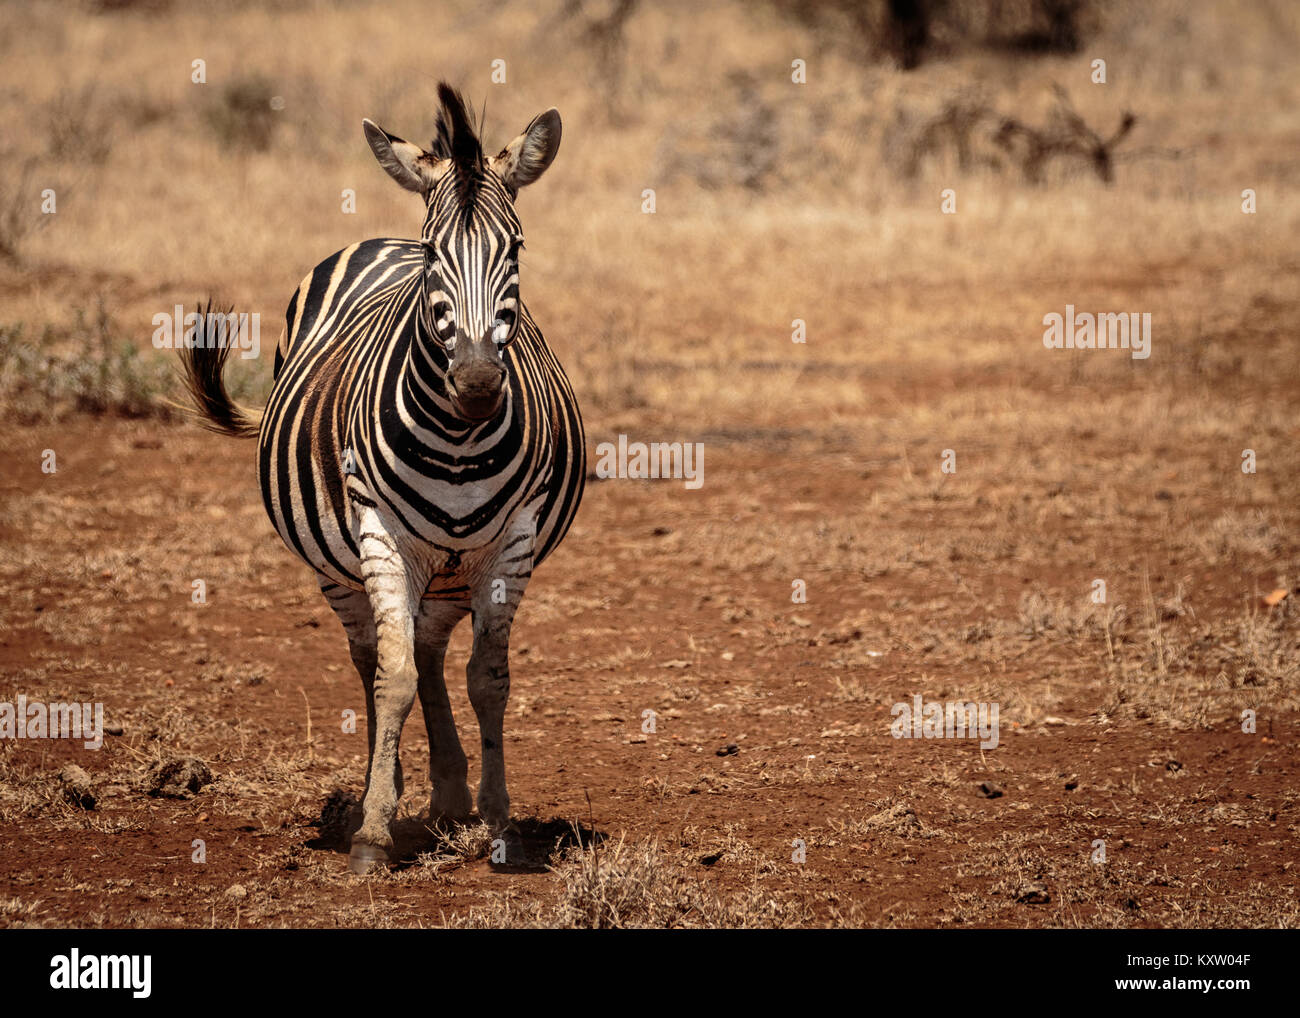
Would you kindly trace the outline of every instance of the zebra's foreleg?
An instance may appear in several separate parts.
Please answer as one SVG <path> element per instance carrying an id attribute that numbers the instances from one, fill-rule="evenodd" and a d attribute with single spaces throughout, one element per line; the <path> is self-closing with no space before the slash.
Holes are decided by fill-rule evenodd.
<path id="1" fill-rule="evenodd" d="M 363 805 L 363 823 L 351 842 L 350 869 L 361 874 L 388 860 L 393 844 L 390 830 L 401 792 L 398 782 L 398 751 L 402 728 L 416 697 L 418 677 L 414 651 L 414 620 L 418 609 L 420 584 L 412 579 L 411 570 L 375 511 L 367 506 L 358 513 L 357 535 L 361 556 L 361 570 L 374 618 L 376 634 L 376 665 L 373 694 L 375 732 L 368 786 Z"/>
<path id="2" fill-rule="evenodd" d="M 430 599 L 422 601 L 415 634 L 415 653 L 419 679 L 419 691 L 430 748 L 430 777 L 432 788 L 429 821 L 464 822 L 472 811 L 472 800 L 467 784 L 467 760 L 460 743 L 446 689 L 444 673 L 444 659 L 447 642 L 454 627 L 468 610 L 459 604 Z"/>

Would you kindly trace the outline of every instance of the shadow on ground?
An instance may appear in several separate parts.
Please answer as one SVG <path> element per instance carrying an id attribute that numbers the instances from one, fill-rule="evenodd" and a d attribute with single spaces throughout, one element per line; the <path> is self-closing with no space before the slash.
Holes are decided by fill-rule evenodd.
<path id="1" fill-rule="evenodd" d="M 530 817 L 515 819 L 502 847 L 484 833 L 479 837 L 463 837 L 466 832 L 480 826 L 476 819 L 465 825 L 430 824 L 426 816 L 398 819 L 393 826 L 394 847 L 390 868 L 400 870 L 418 864 L 418 857 L 425 854 L 461 856 L 465 863 L 488 858 L 493 872 L 522 873 L 545 871 L 571 847 L 585 848 L 603 843 L 607 837 L 604 833 L 571 819 Z M 352 835 L 361 824 L 360 799 L 353 793 L 336 789 L 326 799 L 317 818 L 309 826 L 317 828 L 318 835 L 305 843 L 312 850 L 348 855 Z M 496 861 L 503 853 L 505 861 Z"/>

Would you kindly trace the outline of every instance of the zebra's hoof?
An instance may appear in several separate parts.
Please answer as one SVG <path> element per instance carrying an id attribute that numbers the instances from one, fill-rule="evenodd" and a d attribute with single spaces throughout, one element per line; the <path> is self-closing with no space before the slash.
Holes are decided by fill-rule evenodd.
<path id="1" fill-rule="evenodd" d="M 365 875 L 386 866 L 389 861 L 389 855 L 383 848 L 362 842 L 354 842 L 351 848 L 349 858 L 349 870 L 353 873 L 359 875 Z"/>

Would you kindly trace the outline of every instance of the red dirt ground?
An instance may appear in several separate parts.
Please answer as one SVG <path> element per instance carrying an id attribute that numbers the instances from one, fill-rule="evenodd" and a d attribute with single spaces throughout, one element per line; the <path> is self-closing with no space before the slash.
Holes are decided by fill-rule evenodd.
<path id="1" fill-rule="evenodd" d="M 1097 646 L 962 628 L 1015 614 L 1016 598 L 1043 578 L 1043 564 L 1013 558 L 990 570 L 914 556 L 913 567 L 871 579 L 836 567 L 847 517 L 870 509 L 862 465 L 824 441 L 773 436 L 765 443 L 713 442 L 704 492 L 686 492 L 679 482 L 592 481 L 574 531 L 534 580 L 515 628 L 507 755 L 513 811 L 540 852 L 573 822 L 615 840 L 654 837 L 675 866 L 723 893 L 754 886 L 811 922 L 877 925 L 1270 925 L 1295 921 L 1296 712 L 1262 712 L 1258 734 L 1244 735 L 1226 710 L 1204 727 L 1103 711 L 1106 671 Z M 1 694 L 102 700 L 108 724 L 125 728 L 97 753 L 57 740 L 0 743 L 10 795 L 0 832 L 0 920 L 48 925 L 437 925 L 480 909 L 502 921 L 507 903 L 550 901 L 560 890 L 553 873 L 493 867 L 481 854 L 433 874 L 415 858 L 434 841 L 414 819 L 403 824 L 405 865 L 375 880 L 347 876 L 344 844 L 313 827 L 331 788 L 361 789 L 365 735 L 342 733 L 341 711 L 365 711 L 338 624 L 263 517 L 253 474 L 253 445 L 207 437 L 187 425 L 78 419 L 57 428 L 58 474 L 38 472 L 50 428 L 17 429 L 3 479 L 4 625 L 0 632 Z M 1023 703 L 1003 703 L 1001 746 L 983 753 L 974 741 L 894 740 L 889 731 L 891 703 L 1022 687 Z M 824 547 L 808 552 L 809 603 L 791 605 L 789 570 L 753 568 L 726 543 L 728 532 L 776 540 L 795 520 L 821 528 Z M 955 495 L 880 514 L 880 538 L 923 547 L 939 534 L 982 529 L 971 498 Z M 148 797 L 135 786 L 148 761 L 192 754 L 208 762 L 216 781 L 189 800 Z M 408 815 L 427 802 L 426 749 L 418 702 L 403 739 Z M 50 776 L 66 762 L 79 762 L 97 783 L 98 806 L 83 813 L 49 791 Z M 463 689 L 464 633 L 457 633 L 447 676 L 475 783 L 477 741 Z M 1184 554 L 1154 555 L 1153 588 L 1191 567 Z M 921 638 L 932 626 L 959 633 L 956 649 Z M 190 604 L 190 577 L 208 577 L 208 604 Z M 658 711 L 657 734 L 641 735 L 644 709 Z M 1089 864 L 1094 839 L 1106 840 L 1107 864 Z M 193 839 L 206 842 L 206 864 L 191 862 Z M 807 862 L 791 861 L 794 839 L 807 842 Z M 1089 550 L 1065 551 L 1085 573 Z"/>

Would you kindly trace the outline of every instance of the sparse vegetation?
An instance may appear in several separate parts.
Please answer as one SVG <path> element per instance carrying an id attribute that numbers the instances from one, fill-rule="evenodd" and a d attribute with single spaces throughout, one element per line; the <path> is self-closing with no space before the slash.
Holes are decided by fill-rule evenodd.
<path id="1" fill-rule="evenodd" d="M 65 344 L 53 337 L 54 329 L 45 325 L 40 336 L 34 336 L 24 323 L 0 324 L 0 399 L 17 419 L 29 423 L 65 416 L 69 413 L 118 414 L 129 417 L 167 416 L 171 413 L 159 397 L 173 389 L 174 366 L 169 359 L 150 350 L 147 354 L 122 334 L 102 303 L 90 317 L 80 308 Z"/>
<path id="2" fill-rule="evenodd" d="M 1300 902 L 1291 873 L 1300 773 L 1291 750 L 1300 716 L 1300 464 L 1295 437 L 1300 300 L 1293 130 L 1300 9 L 1280 3 L 927 3 L 925 29 L 888 35 L 889 4 L 662 5 L 558 0 L 534 17 L 516 5 L 438 13 L 433 56 L 426 7 L 283 6 L 272 19 L 251 5 L 105 4 L 74 17 L 46 1 L 0 9 L 7 81 L 0 215 L 0 411 L 8 427 L 0 489 L 0 699 L 101 700 L 116 731 L 95 754 L 52 740 L 0 741 L 0 926 L 761 926 L 1297 926 Z M 591 445 L 617 437 L 704 442 L 706 486 L 592 480 L 571 537 L 535 578 L 515 629 L 506 757 L 530 865 L 498 865 L 485 827 L 429 828 L 426 742 L 408 727 L 398 866 L 367 881 L 348 876 L 343 855 L 365 755 L 365 699 L 317 586 L 270 535 L 249 446 L 215 444 L 167 411 L 175 354 L 151 347 L 151 317 L 213 291 L 262 316 L 262 359 L 232 368 L 231 394 L 253 406 L 266 397 L 278 321 L 305 270 L 363 236 L 414 236 L 421 211 L 377 170 L 357 127 L 363 115 L 420 140 L 439 76 L 488 101 L 488 144 L 500 144 L 551 103 L 565 118 L 563 149 L 544 183 L 522 195 L 524 294 L 580 394 Z M 1042 317 L 1065 308 L 1153 313 L 1153 357 L 1043 348 Z M 999 704 L 999 746 L 891 737 L 891 708 L 914 697 Z M 148 795 L 150 772 L 192 758 L 211 772 L 187 798 Z M 94 809 L 73 803 L 58 775 L 71 763 L 88 774 Z M 203 41 L 208 84 L 191 84 L 183 58 Z M 464 673 L 468 638 L 458 632 L 447 657 L 449 679 Z M 448 681 L 457 719 L 473 715 L 461 682 Z M 383 64 L 356 60 L 360 23 Z M 43 187 L 59 187 L 59 214 L 39 216 Z M 1090 83 L 1092 53 L 1109 60 L 1109 84 Z M 491 60 L 505 55 L 507 84 L 489 84 Z M 795 55 L 807 60 L 807 85 L 790 80 Z M 203 868 L 191 861 L 193 838 L 210 846 Z"/>
<path id="3" fill-rule="evenodd" d="M 21 249 L 25 239 L 46 221 L 42 217 L 38 190 L 34 186 L 36 160 L 29 158 L 18 167 L 14 177 L 8 177 L 8 173 L 15 172 L 12 164 L 6 168 L 6 176 L 0 178 L 0 260 L 15 264 L 20 261 Z"/>
<path id="4" fill-rule="evenodd" d="M 271 104 L 274 97 L 271 83 L 259 76 L 249 76 L 238 79 L 221 87 L 218 101 L 207 110 L 207 121 L 215 137 L 223 147 L 264 151 L 270 147 L 278 121 L 276 111 Z"/>
<path id="5" fill-rule="evenodd" d="M 113 149 L 113 130 L 112 115 L 107 107 L 102 85 L 97 82 L 91 82 L 77 89 L 62 89 L 50 105 L 41 133 L 47 138 L 50 161 L 55 164 L 73 164 L 80 167 L 100 167 L 107 161 Z"/>
<path id="6" fill-rule="evenodd" d="M 950 101 L 942 111 L 919 129 L 901 169 L 907 177 L 916 177 L 925 159 L 947 149 L 955 156 L 958 169 L 968 172 L 982 167 L 997 170 L 1009 163 L 1018 167 L 1025 183 L 1042 184 L 1049 163 L 1056 159 L 1090 168 L 1105 185 L 1114 181 L 1115 151 L 1137 123 L 1137 116 L 1124 110 L 1114 131 L 1104 138 L 1077 114 L 1065 89 L 1055 85 L 1056 103 L 1044 127 L 1033 126 L 1015 117 L 999 114 L 985 104 L 961 99 Z"/>

